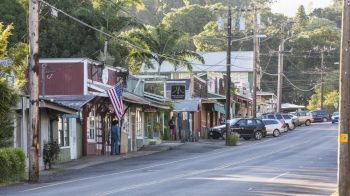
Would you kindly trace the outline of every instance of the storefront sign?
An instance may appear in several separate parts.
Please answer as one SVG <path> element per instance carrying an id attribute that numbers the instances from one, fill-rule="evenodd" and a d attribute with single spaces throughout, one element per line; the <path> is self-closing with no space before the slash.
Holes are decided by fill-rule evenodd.
<path id="1" fill-rule="evenodd" d="M 145 107 L 144 112 L 149 113 L 154 113 L 159 111 L 155 108 L 146 108 Z"/>
<path id="2" fill-rule="evenodd" d="M 81 116 L 78 114 L 64 114 L 63 113 L 62 118 L 78 118 Z"/>
<path id="3" fill-rule="evenodd" d="M 177 100 L 181 99 L 185 99 L 185 95 L 186 89 L 185 85 L 173 85 L 171 88 L 171 99 L 175 99 Z"/>

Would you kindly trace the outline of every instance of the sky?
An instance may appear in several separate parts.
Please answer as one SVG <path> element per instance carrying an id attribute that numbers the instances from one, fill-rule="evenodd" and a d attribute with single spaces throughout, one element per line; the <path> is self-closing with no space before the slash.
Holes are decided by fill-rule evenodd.
<path id="1" fill-rule="evenodd" d="M 272 11 L 276 13 L 283 13 L 283 14 L 291 17 L 295 16 L 297 9 L 300 5 L 304 5 L 307 12 L 308 13 L 312 11 L 313 9 L 318 8 L 323 8 L 328 6 L 332 4 L 332 0 L 277 0 L 272 6 Z"/>

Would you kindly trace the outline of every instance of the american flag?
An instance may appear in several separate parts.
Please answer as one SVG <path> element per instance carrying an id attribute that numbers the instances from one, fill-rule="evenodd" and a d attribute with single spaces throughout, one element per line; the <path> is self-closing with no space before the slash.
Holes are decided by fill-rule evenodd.
<path id="1" fill-rule="evenodd" d="M 111 101 L 115 112 L 118 119 L 121 120 L 122 115 L 123 117 L 124 109 L 122 96 L 123 90 L 123 86 L 121 84 L 117 84 L 116 86 L 108 90 L 107 89 L 107 93 Z"/>

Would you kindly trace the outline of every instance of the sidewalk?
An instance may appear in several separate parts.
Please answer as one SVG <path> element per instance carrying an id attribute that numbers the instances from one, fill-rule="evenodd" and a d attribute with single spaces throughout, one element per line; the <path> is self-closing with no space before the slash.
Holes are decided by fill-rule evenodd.
<path id="1" fill-rule="evenodd" d="M 163 143 L 158 145 L 151 145 L 143 147 L 138 151 L 134 152 L 130 152 L 126 154 L 116 155 L 100 155 L 86 156 L 79 159 L 67 162 L 61 163 L 59 163 L 53 166 L 53 169 L 49 170 L 45 170 L 41 171 L 41 175 L 50 175 L 63 170 L 76 170 L 100 164 L 121 160 L 137 157 L 146 156 L 152 154 L 169 150 L 180 146 L 184 144 L 177 141 L 163 141 Z"/>

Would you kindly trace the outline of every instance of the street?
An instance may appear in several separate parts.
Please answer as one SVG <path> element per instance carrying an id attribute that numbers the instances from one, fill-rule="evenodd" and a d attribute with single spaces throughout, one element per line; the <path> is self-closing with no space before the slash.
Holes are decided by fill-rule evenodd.
<path id="1" fill-rule="evenodd" d="M 0 195 L 38 195 L 42 196 L 47 195 L 147 195 L 239 195 L 329 195 L 336 190 L 337 168 L 337 124 L 333 125 L 329 123 L 315 123 L 308 127 L 303 126 L 283 134 L 277 138 L 269 136 L 260 141 L 248 141 L 240 140 L 240 145 L 233 147 L 225 147 L 223 141 L 208 140 L 198 143 L 189 143 L 168 151 L 131 159 L 117 161 L 90 167 L 79 170 L 63 171 L 57 175 L 45 178 L 45 182 L 34 184 L 22 184 L 0 188 Z"/>

